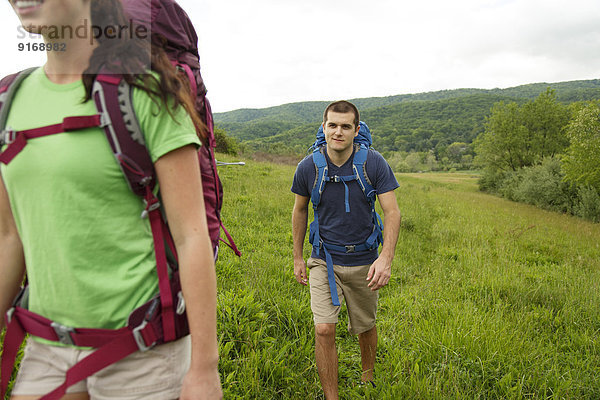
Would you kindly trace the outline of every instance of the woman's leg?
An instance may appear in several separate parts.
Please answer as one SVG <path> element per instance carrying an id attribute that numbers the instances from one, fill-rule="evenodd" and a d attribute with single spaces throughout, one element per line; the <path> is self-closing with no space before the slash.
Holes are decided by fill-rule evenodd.
<path id="1" fill-rule="evenodd" d="M 89 400 L 89 396 L 87 393 L 83 392 L 84 393 L 71 393 L 66 395 L 62 397 L 62 400 Z M 30 395 L 24 396 L 20 396 L 16 395 L 18 396 L 13 396 L 12 395 L 11 400 L 37 400 L 42 397 L 42 395 L 28 396 Z"/>

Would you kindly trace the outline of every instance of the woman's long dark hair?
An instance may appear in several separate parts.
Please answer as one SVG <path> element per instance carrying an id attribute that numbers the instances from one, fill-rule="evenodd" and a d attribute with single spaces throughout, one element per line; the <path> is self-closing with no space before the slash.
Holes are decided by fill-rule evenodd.
<path id="1" fill-rule="evenodd" d="M 88 68 L 84 71 L 83 81 L 86 92 L 85 100 L 91 99 L 92 87 L 95 79 L 101 68 L 120 73 L 128 84 L 139 88 L 151 94 L 154 100 L 157 96 L 170 113 L 181 104 L 190 116 L 201 139 L 206 140 L 206 127 L 194 107 L 195 101 L 191 96 L 190 83 L 187 77 L 177 72 L 162 47 L 160 38 L 153 37 L 151 43 L 138 37 L 134 34 L 125 34 L 117 40 L 104 34 L 96 34 L 98 45 L 91 56 Z M 124 26 L 131 26 L 130 20 L 126 17 L 120 0 L 91 0 L 91 24 L 104 32 L 108 29 L 117 29 Z M 158 80 L 154 75 L 147 73 L 142 73 L 148 66 L 148 60 L 152 70 L 159 75 Z"/>

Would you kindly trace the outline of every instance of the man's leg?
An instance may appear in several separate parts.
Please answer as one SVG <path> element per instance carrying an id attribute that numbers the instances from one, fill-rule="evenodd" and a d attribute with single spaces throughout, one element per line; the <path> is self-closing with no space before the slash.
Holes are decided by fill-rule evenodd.
<path id="1" fill-rule="evenodd" d="M 365 382 L 373 380 L 377 343 L 378 339 L 376 325 L 376 320 L 378 296 L 378 291 L 372 291 L 367 285 L 366 277 L 371 265 L 348 267 L 344 289 L 344 297 L 346 302 L 349 318 L 349 332 L 358 336 L 361 354 L 362 372 L 361 380 Z"/>
<path id="2" fill-rule="evenodd" d="M 358 335 L 361 354 L 362 373 L 361 380 L 365 382 L 373 381 L 374 377 L 374 368 L 376 356 L 377 340 L 377 330 L 375 325 L 371 329 Z"/>
<path id="3" fill-rule="evenodd" d="M 338 360 L 337 351 L 335 343 L 335 336 L 336 324 L 315 324 L 315 356 L 318 373 L 325 396 L 326 400 L 338 400 Z"/>

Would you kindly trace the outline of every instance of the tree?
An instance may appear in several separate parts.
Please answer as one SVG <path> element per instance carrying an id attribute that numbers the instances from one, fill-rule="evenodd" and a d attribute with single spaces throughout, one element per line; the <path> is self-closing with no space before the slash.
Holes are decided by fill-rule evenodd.
<path id="1" fill-rule="evenodd" d="M 475 139 L 476 163 L 491 171 L 515 171 L 520 168 L 527 165 L 531 165 L 532 161 L 532 157 L 528 153 L 526 144 L 527 134 L 526 128 L 522 123 L 521 111 L 519 105 L 515 102 L 508 103 L 500 102 L 493 105 L 491 115 L 487 118 L 484 132 Z"/>
<path id="2" fill-rule="evenodd" d="M 447 157 L 453 162 L 457 163 L 461 162 L 462 156 L 468 152 L 468 145 L 463 142 L 455 142 L 447 147 L 446 152 Z"/>
<path id="3" fill-rule="evenodd" d="M 569 111 L 567 107 L 557 102 L 554 90 L 548 88 L 545 92 L 540 94 L 535 100 L 524 105 L 522 109 L 523 124 L 527 129 L 528 138 L 527 143 L 533 153 L 535 162 L 537 164 L 547 157 L 553 157 L 564 152 L 569 143 L 567 136 L 564 134 L 564 130 L 569 121 L 570 115 Z"/>
<path id="4" fill-rule="evenodd" d="M 426 166 L 429 171 L 434 171 L 438 169 L 438 163 L 433 151 L 430 151 L 425 157 L 424 161 Z"/>
<path id="5" fill-rule="evenodd" d="M 414 152 L 407 155 L 407 156 L 404 161 L 407 165 L 410 170 L 414 172 L 419 170 L 419 166 L 420 167 L 422 163 L 421 159 L 421 155 L 418 153 Z"/>
<path id="6" fill-rule="evenodd" d="M 534 100 L 520 107 L 517 103 L 513 102 L 507 104 L 503 102 L 497 103 L 492 107 L 492 112 L 486 121 L 484 132 L 476 139 L 475 146 L 477 155 L 476 162 L 485 168 L 494 172 L 509 171 L 515 171 L 521 168 L 540 164 L 544 158 L 554 156 L 563 152 L 568 144 L 568 139 L 564 134 L 564 129 L 569 120 L 570 114 L 567 107 L 557 102 L 553 90 L 548 89 Z"/>
<path id="7" fill-rule="evenodd" d="M 567 135 L 570 140 L 570 144 L 565 154 L 562 159 L 562 165 L 565 175 L 565 180 L 582 185 L 588 185 L 593 187 L 600 193 L 600 103 L 590 103 L 578 111 L 567 128 Z"/>

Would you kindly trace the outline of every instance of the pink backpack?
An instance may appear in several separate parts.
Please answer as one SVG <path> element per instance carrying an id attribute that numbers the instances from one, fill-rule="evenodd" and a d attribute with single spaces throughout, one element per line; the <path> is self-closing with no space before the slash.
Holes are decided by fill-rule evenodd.
<path id="1" fill-rule="evenodd" d="M 216 161 L 214 152 L 216 144 L 212 114 L 209 102 L 205 95 L 207 91 L 200 73 L 199 56 L 197 46 L 198 38 L 190 18 L 182 8 L 173 0 L 123 0 L 123 6 L 126 12 L 137 24 L 146 26 L 153 36 L 153 41 L 159 37 L 166 39 L 165 45 L 167 54 L 176 67 L 187 74 L 190 81 L 196 108 L 208 128 L 206 145 L 199 150 L 199 158 L 208 226 L 216 258 L 219 240 L 227 244 L 239 257 L 240 254 L 228 232 L 223 225 L 221 219 L 221 211 L 223 199 L 222 185 L 217 173 Z M 221 227 L 228 241 L 220 240 L 220 231 Z M 148 15 L 150 9 L 150 21 L 141 20 Z"/>
<path id="2" fill-rule="evenodd" d="M 28 311 L 24 299 L 27 287 L 23 289 L 6 316 L 7 329 L 5 334 L 1 365 L 0 398 L 5 396 L 19 347 L 27 333 L 49 340 L 71 345 L 98 349 L 69 370 L 62 385 L 41 399 L 47 400 L 60 399 L 68 387 L 137 351 L 145 351 L 157 345 L 178 339 L 189 333 L 179 278 L 176 250 L 161 209 L 160 200 L 152 193 L 157 181 L 154 168 L 131 104 L 131 87 L 118 75 L 98 74 L 92 91 L 98 113 L 94 115 L 67 117 L 59 124 L 17 132 L 5 128 L 11 101 L 20 84 L 34 69 L 30 69 L 6 77 L 0 81 L 0 144 L 3 148 L 0 154 L 0 162 L 7 164 L 24 149 L 28 141 L 40 137 L 92 127 L 102 127 L 131 190 L 145 201 L 142 216 L 149 219 L 153 235 L 160 293 L 147 303 L 132 312 L 126 327 L 116 330 L 78 328 L 65 326 Z M 220 214 L 223 197 L 222 186 L 218 176 L 214 151 L 216 145 L 213 129 L 212 114 L 199 68 L 196 34 L 188 16 L 174 0 L 125 0 L 124 5 L 129 15 L 142 15 L 135 12 L 138 7 L 147 7 L 151 3 L 151 30 L 167 39 L 167 51 L 174 65 L 189 77 L 196 101 L 196 107 L 208 128 L 207 143 L 198 151 L 209 231 L 216 258 L 221 227 L 227 237 L 229 245 L 239 257 L 239 252 L 229 234 L 223 227 Z"/>

